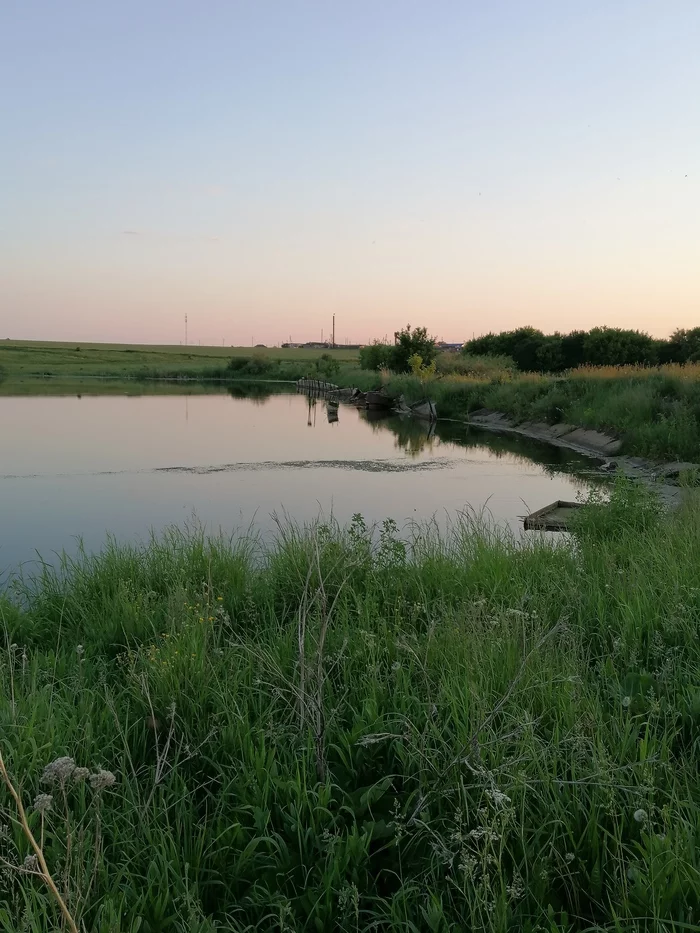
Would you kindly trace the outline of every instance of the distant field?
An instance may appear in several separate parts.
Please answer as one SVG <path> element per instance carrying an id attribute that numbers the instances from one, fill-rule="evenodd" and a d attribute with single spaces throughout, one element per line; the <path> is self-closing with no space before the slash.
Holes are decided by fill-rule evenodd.
<path id="1" fill-rule="evenodd" d="M 207 365 L 220 367 L 228 358 L 261 355 L 273 360 L 302 362 L 308 360 L 315 360 L 325 352 L 329 352 L 337 359 L 343 361 L 357 361 L 358 351 L 339 348 L 328 350 L 239 347 L 171 346 L 28 341 L 0 340 L 0 374 L 11 375 L 79 375 L 130 374 L 142 369 L 170 371 L 199 371 Z"/>

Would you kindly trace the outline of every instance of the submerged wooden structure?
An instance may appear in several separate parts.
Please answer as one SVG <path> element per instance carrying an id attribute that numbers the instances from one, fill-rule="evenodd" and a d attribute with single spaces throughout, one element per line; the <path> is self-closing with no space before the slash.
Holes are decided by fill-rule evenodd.
<path id="1" fill-rule="evenodd" d="M 437 421 L 437 411 L 435 403 L 430 400 L 425 400 L 410 406 L 411 414 L 421 419 L 426 420 L 432 423 Z"/>
<path id="2" fill-rule="evenodd" d="M 319 396 L 338 393 L 340 390 L 338 385 L 322 380 L 312 379 L 301 379 L 297 381 L 296 386 L 298 391 Z"/>
<path id="3" fill-rule="evenodd" d="M 581 507 L 581 503 L 562 500 L 558 500 L 537 510 L 524 518 L 524 530 L 551 531 L 567 531 L 573 514 Z"/>
<path id="4" fill-rule="evenodd" d="M 394 406 L 395 402 L 394 398 L 387 393 L 381 390 L 367 391 L 365 394 L 365 402 L 368 409 L 383 410 L 391 410 Z"/>

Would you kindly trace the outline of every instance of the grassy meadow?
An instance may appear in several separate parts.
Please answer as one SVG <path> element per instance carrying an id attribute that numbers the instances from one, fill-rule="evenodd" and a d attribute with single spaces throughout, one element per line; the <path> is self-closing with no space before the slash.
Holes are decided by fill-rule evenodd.
<path id="1" fill-rule="evenodd" d="M 83 376 L 178 376 L 205 377 L 209 370 L 220 370 L 232 358 L 241 357 L 307 364 L 316 360 L 325 352 L 329 352 L 339 361 L 350 362 L 358 359 L 358 352 L 340 348 L 330 351 L 303 349 L 232 347 L 170 346 L 72 343 L 0 340 L 0 370 L 8 380 L 36 376 L 70 377 Z"/>
<path id="2" fill-rule="evenodd" d="M 423 527 L 407 547 L 389 522 L 373 534 L 358 516 L 349 527 L 281 528 L 276 542 L 208 540 L 198 533 L 173 532 L 142 547 L 116 546 L 12 586 L 0 603 L 3 643 L 0 660 L 2 768 L 17 797 L 1 786 L 0 931 L 11 933 L 65 929 L 109 933 L 212 933 L 216 931 L 547 931 L 682 931 L 697 929 L 700 906 L 700 683 L 700 586 L 700 503 L 692 492 L 681 512 L 663 516 L 645 492 L 622 484 L 607 509 L 590 506 L 569 542 L 534 538 L 526 547 L 464 515 L 443 538 Z M 26 826 L 18 822 L 18 800 L 26 810 Z"/>

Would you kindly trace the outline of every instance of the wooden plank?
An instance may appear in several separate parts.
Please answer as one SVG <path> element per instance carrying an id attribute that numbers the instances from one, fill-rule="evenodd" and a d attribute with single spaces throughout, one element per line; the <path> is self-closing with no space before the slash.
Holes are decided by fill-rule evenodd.
<path id="1" fill-rule="evenodd" d="M 524 530 L 567 531 L 569 526 L 569 521 L 573 512 L 581 507 L 581 503 L 562 500 L 557 500 L 552 503 L 537 510 L 524 518 Z"/>

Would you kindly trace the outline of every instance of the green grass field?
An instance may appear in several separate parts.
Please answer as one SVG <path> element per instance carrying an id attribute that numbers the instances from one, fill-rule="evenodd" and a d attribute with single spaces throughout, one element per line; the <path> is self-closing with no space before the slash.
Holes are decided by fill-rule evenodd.
<path id="1" fill-rule="evenodd" d="M 142 370 L 170 372 L 177 371 L 185 374 L 189 371 L 196 373 L 207 367 L 219 368 L 232 358 L 258 356 L 274 361 L 300 362 L 315 361 L 326 351 L 339 361 L 357 361 L 359 352 L 339 348 L 331 350 L 235 347 L 165 346 L 51 342 L 0 340 L 0 370 L 8 377 L 38 375 L 67 376 L 90 375 L 130 375 Z"/>
<path id="2" fill-rule="evenodd" d="M 27 827 L 19 826 L 17 803 L 0 783 L 1 932 L 71 929 L 99 933 L 245 933 L 253 930 L 406 933 L 521 933 L 681 933 L 697 929 L 700 906 L 700 640 L 700 502 L 691 497 L 681 512 L 663 517 L 641 491 L 620 486 L 608 510 L 592 506 L 569 543 L 536 540 L 526 547 L 463 520 L 443 539 L 425 529 L 408 550 L 388 523 L 373 537 L 358 518 L 347 528 L 281 529 L 277 543 L 263 551 L 255 540 L 235 542 L 176 531 L 142 548 L 116 547 L 14 587 L 0 603 L 0 746 L 8 778 L 27 811 Z M 57 899 L 46 883 L 49 872 L 76 926 L 60 925 Z M 47 871 L 33 857 L 26 830 L 32 831 Z"/>

